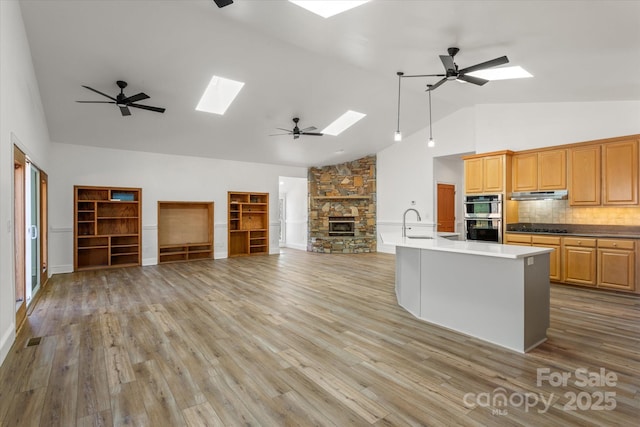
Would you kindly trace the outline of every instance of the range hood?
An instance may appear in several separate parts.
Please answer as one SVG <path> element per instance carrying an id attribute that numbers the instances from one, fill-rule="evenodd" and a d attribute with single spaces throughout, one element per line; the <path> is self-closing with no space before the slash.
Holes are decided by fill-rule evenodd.
<path id="1" fill-rule="evenodd" d="M 518 201 L 533 200 L 564 200 L 568 198 L 568 190 L 556 190 L 554 191 L 542 191 L 520 192 L 515 192 L 511 193 L 510 199 Z"/>

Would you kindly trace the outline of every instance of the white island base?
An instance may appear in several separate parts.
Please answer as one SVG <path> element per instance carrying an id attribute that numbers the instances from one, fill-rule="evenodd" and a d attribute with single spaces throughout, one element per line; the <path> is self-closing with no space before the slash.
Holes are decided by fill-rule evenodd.
<path id="1" fill-rule="evenodd" d="M 396 293 L 399 305 L 418 318 L 521 353 L 527 352 L 545 341 L 550 318 L 549 249 L 543 248 L 467 242 L 454 242 L 442 239 L 424 240 L 419 241 L 407 238 L 385 240 L 396 245 Z"/>

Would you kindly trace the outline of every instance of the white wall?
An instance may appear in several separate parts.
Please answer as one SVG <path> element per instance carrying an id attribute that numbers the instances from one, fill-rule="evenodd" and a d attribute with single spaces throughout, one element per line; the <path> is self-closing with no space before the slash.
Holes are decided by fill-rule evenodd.
<path id="1" fill-rule="evenodd" d="M 280 181 L 283 183 L 280 190 L 281 198 L 284 197 L 285 201 L 285 247 L 303 250 L 307 250 L 308 211 L 308 182 L 307 178 L 280 177 Z"/>
<path id="2" fill-rule="evenodd" d="M 270 193 L 270 253 L 278 253 L 279 241 L 278 202 L 279 176 L 306 177 L 306 168 L 281 166 L 222 160 L 109 149 L 54 143 L 52 147 L 52 167 L 49 184 L 50 216 L 50 265 L 53 273 L 70 272 L 73 268 L 73 185 L 82 185 L 140 187 L 142 191 L 142 251 L 143 265 L 157 264 L 157 201 L 214 201 L 214 244 L 215 258 L 227 257 L 227 191 L 249 191 Z"/>
<path id="3" fill-rule="evenodd" d="M 511 104 L 480 105 L 460 110 L 434 123 L 432 132 L 437 146 L 432 149 L 427 148 L 428 127 L 407 137 L 402 141 L 378 153 L 378 232 L 400 231 L 402 214 L 410 205 L 410 200 L 415 200 L 423 219 L 422 223 L 412 225 L 433 230 L 436 181 L 441 178 L 434 174 L 434 157 L 447 156 L 461 156 L 466 153 L 480 153 L 508 149 L 516 151 L 640 133 L 640 101 L 622 101 L 618 102 Z M 382 252 L 393 252 L 393 247 L 384 246 L 378 238 L 378 250 Z M 459 197 L 464 190 L 461 184 Z"/>
<path id="4" fill-rule="evenodd" d="M 4 360 L 15 338 L 15 303 L 13 232 L 13 145 L 15 142 L 37 166 L 49 173 L 49 137 L 27 39 L 18 2 L 13 0 L 1 0 L 0 5 L 0 231 L 2 235 L 0 239 L 0 363 Z"/>
<path id="5" fill-rule="evenodd" d="M 640 133 L 640 100 L 631 101 L 577 103 L 573 102 L 559 103 L 507 104 L 481 105 L 476 107 L 476 152 L 480 153 L 506 149 L 510 149 L 514 151 L 594 140 Z"/>

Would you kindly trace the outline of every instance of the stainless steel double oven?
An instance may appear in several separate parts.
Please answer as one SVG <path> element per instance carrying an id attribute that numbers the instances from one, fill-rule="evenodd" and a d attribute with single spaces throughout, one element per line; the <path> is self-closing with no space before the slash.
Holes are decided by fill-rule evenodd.
<path id="1" fill-rule="evenodd" d="M 466 239 L 471 240 L 502 243 L 502 223 L 503 217 L 502 194 L 491 194 L 489 195 L 469 195 L 465 196 L 464 207 L 464 218 Z"/>

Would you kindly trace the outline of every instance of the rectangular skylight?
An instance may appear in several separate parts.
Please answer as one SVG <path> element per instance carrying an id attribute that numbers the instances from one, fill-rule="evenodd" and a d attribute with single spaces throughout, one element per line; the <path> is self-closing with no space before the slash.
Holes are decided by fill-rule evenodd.
<path id="1" fill-rule="evenodd" d="M 349 110 L 321 131 L 321 133 L 334 136 L 338 135 L 366 116 L 365 114 Z"/>
<path id="2" fill-rule="evenodd" d="M 366 3 L 371 0 L 355 1 L 325 0 L 315 0 L 305 1 L 289 0 L 289 1 L 314 13 L 325 18 L 327 18 L 351 9 Z"/>
<path id="3" fill-rule="evenodd" d="M 222 115 L 223 115 L 243 87 L 244 83 L 220 77 L 214 75 L 211 79 L 196 108 L 196 110 Z"/>
<path id="4" fill-rule="evenodd" d="M 466 74 L 471 76 L 481 78 L 487 80 L 502 80 L 507 79 L 528 78 L 534 76 L 519 66 L 513 66 L 509 67 L 493 68 L 471 72 Z"/>

